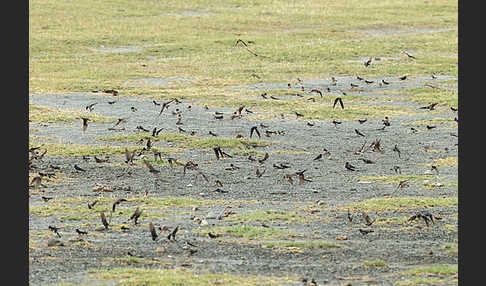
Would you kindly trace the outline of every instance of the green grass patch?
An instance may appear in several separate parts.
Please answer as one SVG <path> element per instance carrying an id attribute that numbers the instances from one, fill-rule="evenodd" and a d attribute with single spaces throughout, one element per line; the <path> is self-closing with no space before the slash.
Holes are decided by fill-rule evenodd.
<path id="1" fill-rule="evenodd" d="M 260 242 L 271 240 L 286 239 L 290 239 L 294 238 L 299 237 L 298 233 L 292 230 L 282 230 L 277 228 L 271 227 L 242 226 L 222 226 L 218 227 L 213 227 L 203 230 L 195 230 L 195 232 L 205 233 L 210 232 L 214 234 L 221 235 L 221 238 L 238 238 L 241 242 L 241 239 L 245 241 Z"/>
<path id="2" fill-rule="evenodd" d="M 458 265 L 436 265 L 432 266 L 420 267 L 408 270 L 400 273 L 401 275 L 414 276 L 419 276 L 432 274 L 435 275 L 453 275 L 458 274 Z"/>
<path id="3" fill-rule="evenodd" d="M 302 214 L 296 211 L 274 210 L 256 210 L 248 212 L 234 215 L 227 218 L 225 221 L 255 222 L 284 222 L 293 223 L 291 222 L 305 223 L 314 220 L 313 218 L 306 214 Z"/>
<path id="4" fill-rule="evenodd" d="M 297 283 L 296 278 L 284 277 L 249 275 L 212 274 L 206 271 L 200 271 L 196 272 L 189 270 L 181 269 L 177 268 L 173 269 L 154 269 L 142 268 L 125 267 L 121 268 L 99 269 L 88 271 L 88 277 L 93 279 L 110 281 L 110 285 L 188 285 L 193 286 L 226 285 L 282 285 L 286 283 Z"/>
<path id="5" fill-rule="evenodd" d="M 88 123 L 88 129 L 90 123 L 105 123 L 110 122 L 116 120 L 116 117 L 103 116 L 99 115 L 94 112 L 85 112 L 74 110 L 57 109 L 29 104 L 29 119 L 31 124 L 47 123 L 62 122 L 79 122 L 79 129 L 81 134 L 82 121 L 81 117 L 85 117 L 91 119 Z"/>
<path id="6" fill-rule="evenodd" d="M 365 200 L 351 204 L 347 206 L 350 210 L 361 211 L 374 211 L 378 212 L 389 211 L 413 209 L 423 209 L 437 207 L 457 207 L 458 203 L 458 197 L 433 198 L 429 197 L 397 197 L 395 198 L 376 198 Z"/>
<path id="7" fill-rule="evenodd" d="M 305 242 L 275 242 L 267 243 L 263 244 L 263 247 L 270 248 L 290 248 L 307 249 L 322 248 L 320 249 L 329 248 L 339 248 L 343 246 L 341 245 L 333 242 L 319 241 L 309 241 Z"/>
<path id="8" fill-rule="evenodd" d="M 447 253 L 455 255 L 458 255 L 458 243 L 447 243 L 443 245 L 442 248 L 446 250 Z"/>
<path id="9" fill-rule="evenodd" d="M 458 90 L 442 89 L 434 89 L 426 87 L 422 87 L 420 88 L 415 88 L 404 90 L 396 90 L 391 93 L 403 94 L 407 94 L 402 99 L 414 102 L 425 105 L 437 102 L 438 104 L 435 108 L 442 106 L 450 106 L 457 107 L 458 103 Z"/>
<path id="10" fill-rule="evenodd" d="M 387 268 L 388 266 L 388 265 L 385 261 L 381 260 L 375 260 L 373 261 L 365 261 L 362 263 L 361 264 L 362 267 L 367 268 L 375 267 L 376 268 Z"/>

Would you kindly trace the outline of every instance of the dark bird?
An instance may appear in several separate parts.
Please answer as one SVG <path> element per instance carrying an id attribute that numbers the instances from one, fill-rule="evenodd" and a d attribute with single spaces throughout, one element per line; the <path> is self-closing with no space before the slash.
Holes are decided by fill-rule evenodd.
<path id="1" fill-rule="evenodd" d="M 312 127 L 316 125 L 313 123 L 307 122 L 307 124 L 306 122 L 307 126 L 308 126 Z"/>
<path id="2" fill-rule="evenodd" d="M 376 218 L 373 220 L 371 220 L 371 219 L 368 214 L 367 214 L 364 212 L 362 212 L 363 219 L 364 219 L 367 226 L 371 226 L 376 220 Z"/>
<path id="3" fill-rule="evenodd" d="M 359 131 L 360 130 L 355 129 L 355 133 L 360 136 L 365 137 L 365 135 Z"/>
<path id="4" fill-rule="evenodd" d="M 114 202 L 112 206 L 112 212 L 115 212 L 116 206 L 120 204 L 122 202 L 126 202 L 127 200 L 123 198 L 121 199 L 119 199 Z"/>
<path id="5" fill-rule="evenodd" d="M 426 127 L 429 131 L 431 129 L 436 128 L 436 126 L 426 125 Z"/>
<path id="6" fill-rule="evenodd" d="M 112 128 L 116 127 L 117 126 L 122 123 L 126 123 L 127 121 L 127 119 L 125 118 L 118 118 L 116 123 L 115 124 Z"/>
<path id="7" fill-rule="evenodd" d="M 359 77 L 361 76 L 356 76 L 357 79 L 361 81 L 365 78 Z"/>
<path id="8" fill-rule="evenodd" d="M 455 112 L 459 111 L 458 110 L 458 109 L 451 106 L 450 109 Z"/>
<path id="9" fill-rule="evenodd" d="M 401 155 L 401 152 L 398 147 L 396 144 L 392 150 L 393 151 L 398 153 L 399 159 Z"/>
<path id="10" fill-rule="evenodd" d="M 358 119 L 358 122 L 361 124 L 365 123 L 367 120 L 368 119 Z"/>
<path id="11" fill-rule="evenodd" d="M 161 173 L 160 172 L 160 171 L 155 169 L 148 161 L 144 159 L 143 161 L 145 165 L 149 170 L 150 173 L 155 174 Z"/>
<path id="12" fill-rule="evenodd" d="M 286 164 L 282 163 L 278 164 L 280 165 L 274 164 L 273 163 L 273 167 L 277 169 L 285 169 L 290 168 L 290 166 Z"/>
<path id="13" fill-rule="evenodd" d="M 434 110 L 436 106 L 438 103 L 438 102 L 434 103 L 433 103 L 429 105 L 421 107 L 418 109 L 423 109 Z"/>
<path id="14" fill-rule="evenodd" d="M 81 119 L 83 120 L 82 127 L 83 132 L 85 132 L 88 126 L 88 121 L 90 121 L 90 119 L 88 118 L 82 117 Z"/>
<path id="15" fill-rule="evenodd" d="M 115 101 L 108 101 L 107 103 L 111 105 L 117 102 Z"/>
<path id="16" fill-rule="evenodd" d="M 250 133 L 250 138 L 252 138 L 253 132 L 257 132 L 256 133 L 260 139 L 261 137 L 260 133 L 259 131 L 257 127 L 258 126 L 253 126 L 252 128 L 251 126 Z"/>
<path id="17" fill-rule="evenodd" d="M 384 126 L 390 126 L 391 125 L 388 117 L 386 115 L 385 117 L 382 121 Z"/>
<path id="18" fill-rule="evenodd" d="M 369 230 L 362 229 L 360 228 L 359 230 L 362 235 L 366 235 L 373 232 L 375 231 L 371 229 Z"/>
<path id="19" fill-rule="evenodd" d="M 347 217 L 349 222 L 352 222 L 353 218 L 351 213 L 350 212 L 348 208 L 347 213 Z"/>
<path id="20" fill-rule="evenodd" d="M 223 158 L 223 156 L 221 148 L 218 146 L 219 147 L 214 147 L 213 149 L 218 160 L 222 158 Z"/>
<path id="21" fill-rule="evenodd" d="M 96 200 L 91 203 L 88 203 L 88 208 L 91 209 L 95 206 L 98 201 L 99 200 Z"/>
<path id="22" fill-rule="evenodd" d="M 322 158 L 323 154 L 322 153 L 320 154 L 313 159 L 314 160 L 320 160 Z"/>
<path id="23" fill-rule="evenodd" d="M 269 154 L 267 151 L 264 156 L 264 158 L 258 160 L 259 163 L 261 164 L 269 158 Z"/>
<path id="24" fill-rule="evenodd" d="M 103 211 L 100 212 L 100 216 L 103 226 L 104 224 L 105 229 L 108 229 L 109 225 L 109 224 Z"/>
<path id="25" fill-rule="evenodd" d="M 408 181 L 410 180 L 403 180 L 401 181 L 400 181 L 397 187 L 394 192 L 395 192 L 406 187 L 409 187 Z"/>
<path id="26" fill-rule="evenodd" d="M 251 50 L 250 50 L 248 46 L 243 40 L 239 39 L 236 41 L 235 48 L 238 44 L 239 43 L 243 44 L 247 51 L 253 55 L 256 56 L 258 56 L 258 54 L 257 54 Z"/>
<path id="27" fill-rule="evenodd" d="M 133 163 L 133 160 L 135 156 L 136 152 L 136 150 L 134 150 L 131 152 L 130 153 L 126 147 L 125 150 L 125 159 L 126 157 L 125 163 Z"/>
<path id="28" fill-rule="evenodd" d="M 174 101 L 173 99 L 169 100 L 168 102 L 164 102 L 162 105 L 161 109 L 159 113 L 159 117 L 162 114 L 165 109 L 168 109 L 170 103 Z"/>
<path id="29" fill-rule="evenodd" d="M 343 123 L 341 121 L 333 120 L 332 123 L 333 123 L 336 128 L 338 126 L 336 125 Z"/>
<path id="30" fill-rule="evenodd" d="M 146 129 L 142 126 L 140 125 L 135 128 L 138 130 L 140 130 L 145 132 L 149 132 L 151 131 Z"/>
<path id="31" fill-rule="evenodd" d="M 137 207 L 134 213 L 130 216 L 129 220 L 133 220 L 135 225 L 138 223 L 138 220 L 142 213 L 142 211 L 138 208 L 140 207 Z"/>
<path id="32" fill-rule="evenodd" d="M 366 67 L 370 66 L 370 65 L 372 61 L 372 57 L 371 57 L 366 61 L 364 63 L 365 68 Z"/>
<path id="33" fill-rule="evenodd" d="M 75 163 L 74 168 L 76 170 L 85 172 L 87 170 L 83 169 L 77 165 Z"/>
<path id="34" fill-rule="evenodd" d="M 130 110 L 133 112 L 136 112 L 137 110 L 137 108 L 136 108 L 132 106 L 131 108 L 130 106 Z"/>
<path id="35" fill-rule="evenodd" d="M 356 171 L 356 168 L 348 162 L 345 163 L 345 168 L 348 170 L 352 171 Z"/>
<path id="36" fill-rule="evenodd" d="M 280 99 L 273 96 L 270 96 L 270 98 L 276 100 L 280 100 Z"/>
<path id="37" fill-rule="evenodd" d="M 375 82 L 370 80 L 365 80 L 365 83 L 370 84 Z"/>
<path id="38" fill-rule="evenodd" d="M 156 240 L 158 237 L 156 230 L 152 222 L 150 222 L 149 225 L 149 230 L 151 234 L 152 240 L 155 241 L 156 241 Z"/>
<path id="39" fill-rule="evenodd" d="M 401 80 L 403 80 L 407 79 L 407 75 L 405 75 L 401 77 L 398 78 Z"/>
<path id="40" fill-rule="evenodd" d="M 179 227 L 179 224 L 167 237 L 168 240 L 175 240 L 175 236 L 178 231 Z"/>
<path id="41" fill-rule="evenodd" d="M 250 113 L 250 114 L 254 112 L 250 110 L 246 108 L 245 107 L 245 112 Z"/>
<path id="42" fill-rule="evenodd" d="M 353 87 L 359 87 L 359 85 L 351 83 L 350 82 L 350 86 Z"/>
<path id="43" fill-rule="evenodd" d="M 300 113 L 294 111 L 295 115 L 296 113 L 297 119 L 299 117 L 303 117 L 304 115 Z"/>
<path id="44" fill-rule="evenodd" d="M 48 226 L 49 230 L 53 231 L 58 237 L 62 237 L 61 236 L 58 231 L 59 231 L 59 228 L 58 228 L 54 226 Z"/>
<path id="45" fill-rule="evenodd" d="M 48 202 L 50 200 L 54 198 L 50 197 L 47 197 L 43 196 L 41 197 L 44 202 Z"/>
<path id="46" fill-rule="evenodd" d="M 31 180 L 30 185 L 30 187 L 38 188 L 42 185 L 41 181 L 42 183 L 42 177 L 40 176 L 36 176 Z"/>
<path id="47" fill-rule="evenodd" d="M 339 101 L 341 107 L 342 107 L 343 110 L 344 108 L 343 102 L 341 97 L 337 97 L 334 101 L 333 106 L 334 109 L 336 105 Z"/>
<path id="48" fill-rule="evenodd" d="M 209 131 L 208 134 L 213 136 L 215 137 L 219 136 L 211 131 Z"/>
<path id="49" fill-rule="evenodd" d="M 382 80 L 381 82 L 384 84 L 387 85 L 390 83 L 388 82 L 383 79 Z"/>
<path id="50" fill-rule="evenodd" d="M 316 89 L 313 89 L 309 92 L 313 93 L 312 92 L 318 93 L 322 98 L 322 92 L 320 90 Z"/>
<path id="51" fill-rule="evenodd" d="M 401 51 L 410 58 L 415 59 L 417 58 L 406 51 Z"/>
<path id="52" fill-rule="evenodd" d="M 161 103 L 157 103 L 154 99 L 153 102 L 155 106 L 159 106 L 160 104 Z"/>
<path id="53" fill-rule="evenodd" d="M 117 96 L 118 95 L 118 91 L 113 89 L 106 89 L 108 90 L 103 90 L 103 93 L 110 93 L 114 96 Z"/>
<path id="54" fill-rule="evenodd" d="M 437 166 L 433 165 L 431 166 L 431 170 L 436 172 L 438 175 L 439 173 Z"/>
<path id="55" fill-rule="evenodd" d="M 266 169 L 265 169 L 262 171 L 259 170 L 258 166 L 255 167 L 257 177 L 260 178 L 266 171 Z"/>
<path id="56" fill-rule="evenodd" d="M 266 99 L 269 99 L 267 97 L 267 93 L 262 93 L 264 94 L 259 95 Z"/>
<path id="57" fill-rule="evenodd" d="M 219 237 L 219 234 L 214 234 L 210 232 L 207 233 L 209 238 L 213 239 Z"/>
<path id="58" fill-rule="evenodd" d="M 154 129 L 152 131 L 152 137 L 154 137 L 158 136 L 158 135 L 162 130 L 164 128 L 160 128 L 158 131 L 156 126 L 155 128 L 154 126 Z"/>
<path id="59" fill-rule="evenodd" d="M 299 179 L 299 184 L 303 184 L 305 182 L 312 182 L 312 180 L 308 179 L 306 179 L 304 173 L 307 170 L 303 170 L 303 171 L 296 172 L 295 174 L 297 174 Z"/>
<path id="60" fill-rule="evenodd" d="M 85 109 L 90 111 L 90 112 L 94 109 L 94 105 L 98 104 L 97 103 L 93 103 L 88 105 L 85 107 Z"/>
<path id="61" fill-rule="evenodd" d="M 95 162 L 98 163 L 103 163 L 108 162 L 108 159 L 107 158 L 103 159 L 98 158 L 95 156 L 94 155 Z"/>
<path id="62" fill-rule="evenodd" d="M 82 231 L 76 228 L 75 231 L 80 235 L 87 235 L 88 234 L 87 231 Z"/>
<path id="63" fill-rule="evenodd" d="M 217 119 L 223 119 L 223 115 L 214 115 L 214 118 Z"/>

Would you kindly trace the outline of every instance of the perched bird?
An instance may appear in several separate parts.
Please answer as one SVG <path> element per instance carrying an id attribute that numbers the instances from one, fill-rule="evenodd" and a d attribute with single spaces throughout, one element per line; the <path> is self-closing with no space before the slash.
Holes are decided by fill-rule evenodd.
<path id="1" fill-rule="evenodd" d="M 356 171 L 356 168 L 348 162 L 345 163 L 345 168 L 348 170 L 352 171 Z"/>
<path id="2" fill-rule="evenodd" d="M 82 231 L 76 228 L 75 231 L 80 235 L 87 235 L 87 231 Z"/>
<path id="3" fill-rule="evenodd" d="M 122 202 L 126 202 L 127 200 L 123 198 L 121 199 L 119 199 L 114 202 L 112 206 L 112 212 L 116 212 L 115 211 L 116 206 L 120 204 Z"/>
<path id="4" fill-rule="evenodd" d="M 149 230 L 151 234 L 152 240 L 155 241 L 156 241 L 156 240 L 158 237 L 158 235 L 152 222 L 150 222 L 149 225 Z"/>
<path id="5" fill-rule="evenodd" d="M 355 129 L 355 133 L 360 136 L 365 137 L 365 135 L 359 131 L 360 130 Z"/>
<path id="6" fill-rule="evenodd" d="M 130 110 L 133 112 L 136 112 L 138 109 L 132 106 L 131 108 L 130 106 Z"/>
<path id="7" fill-rule="evenodd" d="M 75 163 L 74 168 L 75 170 L 84 172 L 87 170 L 83 169 L 77 165 Z"/>
<path id="8" fill-rule="evenodd" d="M 359 230 L 362 235 L 366 235 L 373 232 L 375 231 L 371 229 L 369 230 L 362 229 L 360 228 Z"/>
<path id="9" fill-rule="evenodd" d="M 61 236 L 58 231 L 59 231 L 59 228 L 58 228 L 54 226 L 48 226 L 49 230 L 53 231 L 58 237 L 62 237 Z"/>
<path id="10" fill-rule="evenodd" d="M 82 117 L 81 119 L 83 120 L 82 127 L 83 132 L 85 132 L 88 126 L 88 121 L 92 121 L 88 118 Z"/>
<path id="11" fill-rule="evenodd" d="M 337 97 L 334 101 L 333 106 L 334 109 L 336 105 L 339 101 L 341 107 L 342 107 L 343 110 L 344 108 L 343 102 L 341 97 Z"/>
<path id="12" fill-rule="evenodd" d="M 138 220 L 141 215 L 142 211 L 137 207 L 134 213 L 130 216 L 129 220 L 133 220 L 135 225 L 138 223 Z"/>
<path id="13" fill-rule="evenodd" d="M 365 123 L 367 120 L 368 119 L 358 119 L 358 122 L 361 124 Z"/>
<path id="14" fill-rule="evenodd" d="M 407 79 L 407 75 L 405 75 L 401 77 L 398 78 L 401 80 L 403 80 Z"/>
<path id="15" fill-rule="evenodd" d="M 104 224 L 105 229 L 107 230 L 109 226 L 109 224 L 103 211 L 100 212 L 100 216 L 103 226 Z"/>
<path id="16" fill-rule="evenodd" d="M 260 133 L 258 130 L 257 126 L 253 126 L 252 128 L 251 126 L 250 133 L 250 139 L 252 136 L 254 131 L 255 133 L 256 131 L 256 133 L 260 139 L 261 136 Z"/>

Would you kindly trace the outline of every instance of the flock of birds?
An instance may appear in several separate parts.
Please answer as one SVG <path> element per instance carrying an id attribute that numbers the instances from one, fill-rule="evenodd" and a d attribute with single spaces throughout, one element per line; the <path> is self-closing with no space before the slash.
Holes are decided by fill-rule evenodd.
<path id="1" fill-rule="evenodd" d="M 130 151 L 125 147 L 125 163 L 129 166 L 134 164 L 135 160 L 140 159 L 146 167 L 149 173 L 155 177 L 156 181 L 163 181 L 160 170 L 156 169 L 147 159 L 150 153 L 154 161 L 163 160 L 161 152 L 152 150 L 153 140 L 156 140 L 163 128 L 148 128 L 138 125 L 137 130 L 148 134 L 143 148 Z M 187 170 L 193 170 L 207 182 L 211 182 L 209 176 L 201 169 L 197 163 L 190 161 L 184 162 L 172 157 L 165 158 L 171 168 L 182 167 L 184 176 Z M 179 224 L 171 230 L 167 227 L 157 227 L 149 221 L 148 230 L 153 241 L 158 241 L 161 236 L 170 241 L 175 241 L 179 228 Z M 48 150 L 42 150 L 42 146 L 29 148 L 28 170 L 32 171 L 38 168 L 35 163 L 42 161 Z M 250 128 L 248 138 L 277 135 L 285 135 L 286 131 L 275 131 L 269 130 L 267 125 L 261 124 Z M 292 184 L 302 184 L 313 181 L 305 176 L 306 169 L 283 175 L 283 179 Z M 34 176 L 30 183 L 30 187 L 37 189 L 47 187 L 43 182 L 45 177 L 51 178 L 55 176 L 55 172 L 37 171 L 38 175 Z M 117 206 L 128 200 L 122 198 L 113 202 L 110 219 L 107 219 L 105 212 L 100 210 L 100 221 L 103 227 L 97 230 L 109 230 L 111 218 Z M 247 156 L 249 161 L 258 163 L 255 167 L 255 173 L 258 178 L 262 177 L 266 170 L 261 168 L 271 156 L 267 151 L 262 158 L 255 158 L 251 155 Z M 181 99 L 173 98 L 167 101 L 159 103 L 153 100 L 153 104 L 157 110 L 159 116 L 168 111 L 170 106 L 182 104 Z M 434 223 L 434 219 L 441 219 L 441 216 L 435 216 L 426 210 L 418 213 L 409 218 L 409 222 L 421 218 L 428 227 L 430 222 Z M 377 139 L 367 146 L 365 144 L 355 153 L 362 154 L 369 150 L 373 152 L 384 152 L 381 142 Z M 177 116 L 178 120 L 176 124 L 179 133 L 190 133 L 182 128 L 182 119 L 183 113 L 181 109 L 177 108 L 171 113 Z M 231 120 L 243 117 L 244 112 L 248 114 L 254 113 L 247 107 L 241 106 L 231 114 Z M 217 161 L 233 157 L 217 145 L 213 150 Z M 343 95 L 335 98 L 332 104 L 332 108 L 340 108 L 345 111 L 344 99 L 346 93 L 341 91 Z M 128 220 L 135 225 L 139 224 L 139 219 L 142 214 L 142 210 L 138 206 Z M 122 126 L 129 120 L 126 118 L 119 118 L 109 130 L 125 130 Z M 371 218 L 366 212 L 360 212 L 362 219 L 367 227 L 371 227 L 376 220 Z M 79 118 L 82 120 L 81 131 L 86 133 L 91 119 L 87 116 Z M 312 160 L 321 160 L 326 156 L 330 157 L 331 153 L 325 149 Z M 250 49 L 247 43 L 239 39 L 236 44 L 240 44 L 255 56 L 260 56 Z M 352 172 L 359 169 L 346 161 L 343 168 L 348 171 Z M 435 102 L 419 108 L 427 110 L 433 110 L 438 106 L 439 102 Z M 48 227 L 56 236 L 61 237 L 60 228 L 52 225 Z M 399 182 L 395 192 L 408 186 L 408 179 Z M 389 117 L 382 119 L 383 126 L 377 130 L 382 130 L 391 125 Z M 117 97 L 120 93 L 112 88 L 101 92 Z M 96 163 L 104 163 L 109 162 L 109 156 L 104 158 L 93 156 Z M 272 166 L 277 169 L 287 169 L 291 167 L 287 164 L 279 163 Z M 217 192 L 224 193 L 222 181 L 216 180 Z M 323 97 L 323 92 L 317 88 L 313 88 L 308 92 Z M 214 120 L 224 120 L 224 113 L 214 112 Z M 332 92 L 331 87 L 336 85 L 337 79 L 332 77 L 330 86 L 326 88 L 326 92 Z M 91 103 L 84 108 L 88 112 L 93 111 L 98 103 Z M 359 232 L 364 235 L 371 233 L 373 229 L 359 228 Z M 86 169 L 74 164 L 73 169 L 77 172 L 87 172 Z M 260 96 L 265 99 L 282 100 L 264 93 Z M 370 84 L 376 82 L 357 76 L 357 80 Z M 75 230 L 78 235 L 88 235 L 87 231 L 76 228 Z M 366 164 L 376 164 L 372 160 L 365 158 L 359 158 Z M 87 202 L 87 208 L 92 209 L 98 201 Z M 401 156 L 401 152 L 396 144 L 391 150 Z M 348 209 L 347 218 L 351 224 L 353 220 L 353 215 Z M 49 169 L 58 171 L 61 167 L 50 164 Z M 401 173 L 399 165 L 392 168 L 397 174 Z M 372 57 L 363 63 L 367 67 L 371 65 Z M 365 137 L 362 131 L 355 129 L 357 136 Z M 238 170 L 237 166 L 231 164 L 227 170 Z M 336 127 L 343 121 L 333 120 L 332 124 Z M 296 80 L 301 84 L 300 89 L 306 91 L 301 79 Z M 47 202 L 54 198 L 42 196 L 43 201 Z M 220 136 L 214 131 L 209 131 L 209 136 Z M 303 114 L 295 112 L 296 118 L 304 118 Z M 386 85 L 391 83 L 383 79 L 379 84 Z M 368 119 L 358 119 L 359 124 L 364 124 Z M 243 142 L 248 148 L 256 147 L 250 143 Z M 208 233 L 209 238 L 215 238 L 219 235 Z M 403 52 L 409 57 L 415 60 L 415 57 L 407 52 Z M 131 106 L 131 112 L 137 112 L 137 107 Z M 237 134 L 235 138 L 244 138 L 244 134 Z M 437 166 L 432 166 L 432 170 L 439 173 Z M 351 83 L 351 88 L 356 88 L 359 84 Z M 397 78 L 401 81 L 406 80 L 407 76 Z M 107 102 L 111 105 L 116 104 L 117 100 Z M 458 112 L 457 108 L 450 107 L 452 112 Z M 427 125 L 427 129 L 434 129 L 434 125 Z M 196 135 L 196 131 L 190 131 L 191 136 Z M 194 254 L 195 250 L 191 248 L 189 253 Z M 84 160 L 89 160 L 88 156 L 83 156 Z M 127 230 L 127 226 L 123 226 L 121 230 Z M 187 242 L 190 246 L 196 246 L 190 242 Z M 307 122 L 310 127 L 314 123 Z M 412 133 L 418 131 L 411 128 Z M 452 137 L 458 135 L 451 133 Z M 289 82 L 288 87 L 293 87 Z M 314 101 L 314 97 L 308 99 Z M 458 121 L 456 116 L 453 120 Z M 210 109 L 205 105 L 206 110 Z M 162 236 L 162 232 L 167 233 Z M 187 108 L 191 108 L 190 104 Z"/>

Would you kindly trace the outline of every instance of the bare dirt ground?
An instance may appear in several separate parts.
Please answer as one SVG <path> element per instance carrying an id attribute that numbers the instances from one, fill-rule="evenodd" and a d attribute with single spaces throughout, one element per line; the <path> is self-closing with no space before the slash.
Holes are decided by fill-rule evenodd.
<path id="1" fill-rule="evenodd" d="M 93 109 L 98 115 L 130 118 L 120 131 L 107 130 L 115 123 L 90 123 L 85 133 L 81 129 L 81 122 L 32 125 L 30 134 L 46 142 L 93 145 L 132 146 L 137 142 L 99 141 L 99 137 L 144 133 L 135 128 L 140 125 L 147 129 L 163 128 L 162 133 L 178 133 L 178 126 L 203 138 L 211 138 L 210 130 L 220 137 L 233 138 L 239 133 L 248 139 L 251 126 L 258 126 L 262 140 L 272 143 L 268 146 L 243 149 L 251 153 L 240 153 L 218 160 L 212 148 L 186 148 L 161 158 L 164 162 L 169 156 L 184 162 L 193 161 L 207 177 L 206 182 L 196 170 L 187 169 L 185 175 L 182 166 L 171 167 L 166 164 L 153 164 L 165 181 L 155 184 L 155 178 L 142 163 L 141 157 L 136 157 L 134 165 L 126 164 L 122 156 L 111 156 L 108 163 L 96 163 L 91 155 L 87 161 L 80 157 L 45 156 L 41 161 L 35 161 L 31 173 L 53 172 L 63 179 L 39 188 L 30 188 L 30 216 L 29 280 L 32 285 L 41 285 L 63 283 L 116 285 L 116 281 L 102 281 L 88 275 L 88 270 L 118 267 L 182 268 L 238 275 L 255 274 L 294 277 L 298 286 L 301 278 L 313 279 L 320 285 L 396 285 L 408 276 L 401 274 L 409 269 L 434 265 L 458 265 L 457 253 L 448 252 L 444 245 L 457 243 L 457 204 L 440 206 L 441 199 L 457 198 L 457 165 L 438 166 L 436 171 L 431 169 L 438 159 L 457 158 L 457 125 L 453 120 L 458 115 L 447 106 L 438 106 L 435 110 L 419 109 L 422 105 L 397 100 L 389 104 L 416 108 L 418 115 L 390 117 L 390 125 L 383 129 L 382 118 L 370 118 L 364 123 L 345 121 L 335 126 L 331 120 L 308 120 L 291 115 L 262 120 L 251 118 L 256 115 L 243 112 L 241 118 L 229 119 L 235 110 L 228 108 L 205 108 L 186 98 L 179 104 L 174 103 L 159 117 L 160 106 L 155 106 L 152 100 L 87 92 L 83 93 L 29 96 L 32 105 L 84 111 L 86 105 L 97 102 Z M 423 205 L 408 204 L 381 209 L 370 209 L 367 213 L 375 222 L 369 226 L 365 224 L 359 204 L 377 199 L 397 199 L 410 197 L 432 199 Z M 238 237 L 220 227 L 250 226 L 260 234 L 270 229 L 281 236 Z M 313 243 L 319 241 L 337 243 L 341 247 L 276 247 L 268 243 L 299 242 Z M 380 182 L 368 176 L 409 177 L 408 186 L 396 191 L 399 182 Z M 406 221 L 410 217 L 423 210 L 429 210 L 437 219 L 427 227 L 423 220 Z M 193 198 L 194 202 L 162 206 L 157 201 L 170 198 Z M 292 184 L 283 176 L 303 170 L 307 180 L 300 184 L 296 175 Z M 295 215 L 291 218 L 270 218 L 256 211 L 267 211 Z M 145 210 L 137 225 L 128 219 L 137 207 Z M 178 144 L 158 140 L 152 146 L 160 149 L 177 148 Z M 403 125 L 411 122 L 430 119 L 435 128 L 428 130 L 425 125 Z M 104 231 L 99 215 L 102 209 L 110 221 L 110 228 Z M 153 242 L 147 225 L 152 221 L 160 238 Z M 326 89 L 327 84 L 316 81 L 303 86 L 308 90 L 314 88 Z M 249 161 L 249 154 L 260 160 L 267 151 L 270 156 L 264 163 Z M 176 226 L 180 227 L 175 241 L 168 241 L 167 236 Z M 112 192 L 92 191 L 99 184 L 112 187 Z M 370 146 L 377 138 L 384 152 L 375 152 Z M 172 114 L 177 108 L 183 113 L 182 125 L 176 125 L 177 115 Z M 372 96 L 394 97 L 377 93 L 371 88 L 362 93 Z M 120 198 L 126 198 L 111 214 L 112 203 Z M 64 246 L 47 246 L 50 239 L 58 239 Z M 58 226 L 61 237 L 48 230 L 48 226 Z M 403 87 L 423 86 L 423 81 L 410 82 Z M 347 161 L 358 169 L 352 172 L 344 167 Z M 366 262 L 383 261 L 384 265 L 366 266 Z M 317 160 L 313 159 L 325 149 L 330 153 Z M 208 225 L 195 223 L 194 217 L 207 220 Z M 101 202 L 90 210 L 87 205 L 97 199 Z M 453 280 L 443 280 L 441 285 L 457 285 Z M 215 119 L 214 111 L 223 112 L 223 119 Z M 266 136 L 264 130 L 285 132 Z M 86 230 L 88 235 L 78 235 L 74 229 Z M 258 178 L 255 171 L 256 166 L 265 173 Z M 358 229 L 374 230 L 364 236 Z M 83 168 L 85 172 L 74 170 L 74 163 Z M 218 238 L 209 238 L 208 232 L 219 234 Z M 260 214 L 253 220 L 244 214 Z M 147 158 L 153 158 L 152 151 L 146 151 Z M 278 169 L 281 163 L 288 165 L 287 169 Z M 361 158 L 372 160 L 374 164 L 367 164 Z M 133 255 L 140 260 L 127 262 Z M 41 196 L 54 198 L 46 202 Z M 228 153 L 238 149 L 222 149 Z M 393 170 L 399 165 L 401 174 Z M 366 136 L 357 135 L 356 128 Z M 396 145 L 401 153 L 393 151 Z M 230 170 L 231 164 L 239 169 Z M 347 218 L 350 210 L 352 221 Z M 62 215 L 63 211 L 74 215 Z"/>

